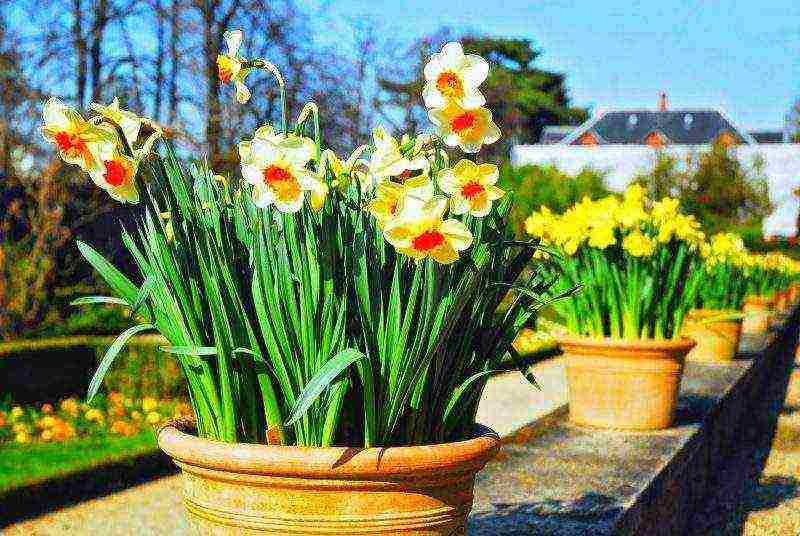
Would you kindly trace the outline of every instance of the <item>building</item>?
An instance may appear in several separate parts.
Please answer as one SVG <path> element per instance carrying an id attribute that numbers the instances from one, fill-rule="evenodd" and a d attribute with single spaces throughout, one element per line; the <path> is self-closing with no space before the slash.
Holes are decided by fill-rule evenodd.
<path id="1" fill-rule="evenodd" d="M 733 123 L 720 109 L 691 109 L 669 110 L 667 104 L 667 95 L 662 93 L 659 99 L 658 106 L 656 110 L 638 109 L 601 111 L 578 127 L 545 127 L 539 143 L 590 146 L 611 145 L 646 145 L 657 148 L 669 145 L 706 145 L 718 140 L 727 145 L 756 144 L 760 141 Z M 770 136 L 775 133 L 758 133 Z"/>
<path id="2" fill-rule="evenodd" d="M 763 171 L 769 179 L 770 194 L 777 211 L 764 222 L 765 235 L 794 235 L 800 200 L 793 193 L 800 185 L 800 144 L 788 143 L 785 133 L 764 131 L 748 132 L 732 121 L 723 111 L 711 108 L 668 110 L 666 95 L 662 94 L 655 109 L 608 110 L 599 112 L 578 127 L 545 127 L 539 143 L 513 146 L 510 159 L 514 165 L 553 165 L 570 174 L 576 174 L 586 167 L 607 172 L 609 187 L 622 190 L 636 176 L 652 169 L 660 150 L 678 157 L 678 162 L 683 162 L 718 141 L 732 147 L 740 160 L 748 166 L 757 161 L 763 163 Z"/>

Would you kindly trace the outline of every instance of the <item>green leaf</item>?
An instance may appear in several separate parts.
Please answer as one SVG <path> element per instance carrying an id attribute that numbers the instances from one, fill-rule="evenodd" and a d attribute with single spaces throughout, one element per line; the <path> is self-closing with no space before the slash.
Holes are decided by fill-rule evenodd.
<path id="1" fill-rule="evenodd" d="M 91 304 L 113 304 L 127 306 L 130 304 L 123 299 L 105 296 L 86 296 L 74 300 L 69 304 L 72 306 L 77 306 Z"/>
<path id="2" fill-rule="evenodd" d="M 318 372 L 308 383 L 300 394 L 290 414 L 290 417 L 285 426 L 291 426 L 301 418 L 323 391 L 337 379 L 339 375 L 354 363 L 366 357 L 363 353 L 351 348 L 347 348 L 337 354 L 323 365 Z"/>
<path id="3" fill-rule="evenodd" d="M 87 402 L 91 402 L 98 390 L 105 375 L 116 357 L 120 351 L 131 338 L 138 333 L 143 331 L 157 329 L 153 324 L 140 324 L 129 328 L 117 337 L 108 349 L 101 361 L 90 382 L 87 398 Z"/>
<path id="4" fill-rule="evenodd" d="M 155 283 L 155 279 L 150 275 L 145 281 L 137 294 L 136 299 L 132 305 L 131 310 L 133 313 L 137 313 L 141 308 L 144 304 L 146 300 L 149 296 L 152 289 Z"/>
<path id="5" fill-rule="evenodd" d="M 135 301 L 138 291 L 137 287 L 125 276 L 116 268 L 94 249 L 87 244 L 81 241 L 77 241 L 77 247 L 83 256 L 103 278 L 115 292 L 129 303 L 133 303 Z"/>
<path id="6" fill-rule="evenodd" d="M 180 355 L 207 356 L 216 355 L 217 351 L 216 347 L 185 346 L 171 346 L 167 347 L 160 347 L 161 351 L 168 353 Z"/>

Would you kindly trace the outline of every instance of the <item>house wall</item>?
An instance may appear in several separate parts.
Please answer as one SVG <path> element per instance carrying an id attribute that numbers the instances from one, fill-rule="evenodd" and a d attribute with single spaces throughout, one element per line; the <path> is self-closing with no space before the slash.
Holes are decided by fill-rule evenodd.
<path id="1" fill-rule="evenodd" d="M 539 165 L 553 164 L 567 173 L 574 174 L 587 167 L 606 171 L 610 188 L 622 191 L 634 176 L 652 169 L 657 153 L 651 147 L 636 145 L 607 145 L 592 147 L 557 145 L 517 145 L 512 148 L 511 155 L 512 164 L 518 166 L 534 164 Z M 757 144 L 737 146 L 733 149 L 741 161 L 749 166 L 758 154 L 766 161 L 764 171 L 769 180 L 770 194 L 776 209 L 764 224 L 764 235 L 793 235 L 800 202 L 791 192 L 800 186 L 800 144 Z M 671 145 L 665 148 L 668 153 L 680 156 L 679 160 L 684 161 L 686 156 L 707 150 L 708 146 Z"/>

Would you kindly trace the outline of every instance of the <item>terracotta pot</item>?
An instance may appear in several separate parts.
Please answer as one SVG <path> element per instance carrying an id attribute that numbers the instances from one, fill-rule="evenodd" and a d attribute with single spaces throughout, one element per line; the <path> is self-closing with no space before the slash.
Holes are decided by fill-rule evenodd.
<path id="1" fill-rule="evenodd" d="M 776 293 L 775 302 L 775 309 L 779 311 L 784 313 L 788 312 L 791 308 L 792 304 L 791 303 L 789 290 L 785 289 Z"/>
<path id="2" fill-rule="evenodd" d="M 685 357 L 696 343 L 690 339 L 668 340 L 641 340 L 637 341 L 565 337 L 558 339 L 566 356 L 570 420 L 578 425 L 610 429 L 633 430 L 656 430 L 670 427 L 673 423 Z"/>
<path id="3" fill-rule="evenodd" d="M 697 342 L 696 346 L 687 355 L 688 360 L 707 362 L 711 363 L 718 362 L 731 362 L 737 355 L 742 328 L 742 319 L 714 321 L 708 321 L 713 318 L 737 313 L 737 311 L 728 311 L 707 309 L 691 310 L 687 315 L 680 334 Z"/>
<path id="4" fill-rule="evenodd" d="M 751 335 L 761 335 L 769 330 L 772 315 L 774 311 L 774 296 L 747 296 L 743 306 L 744 319 L 742 325 L 742 334 Z"/>
<path id="5" fill-rule="evenodd" d="M 797 303 L 800 296 L 800 284 L 792 283 L 788 289 L 789 299 L 790 303 L 792 306 Z"/>
<path id="6" fill-rule="evenodd" d="M 351 535 L 381 534 L 448 535 L 465 534 L 466 518 L 472 506 L 474 477 L 496 453 L 500 444 L 498 436 L 488 428 L 478 427 L 475 438 L 459 442 L 425 446 L 362 449 L 341 447 L 313 448 L 226 443 L 198 438 L 169 423 L 158 431 L 158 444 L 182 470 L 184 482 L 184 501 L 190 522 L 202 534 L 225 535 Z"/>

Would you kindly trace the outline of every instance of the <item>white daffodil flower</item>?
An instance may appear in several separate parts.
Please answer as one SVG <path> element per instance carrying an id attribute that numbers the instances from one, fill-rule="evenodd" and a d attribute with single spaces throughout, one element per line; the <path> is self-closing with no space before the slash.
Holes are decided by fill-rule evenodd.
<path id="1" fill-rule="evenodd" d="M 424 68 L 425 84 L 422 95 L 427 108 L 443 108 L 453 101 L 466 108 L 475 108 L 485 105 L 486 99 L 477 87 L 488 77 L 489 65 L 483 58 L 477 55 L 465 55 L 460 43 L 456 42 L 446 43 L 441 52 L 433 54 Z"/>

